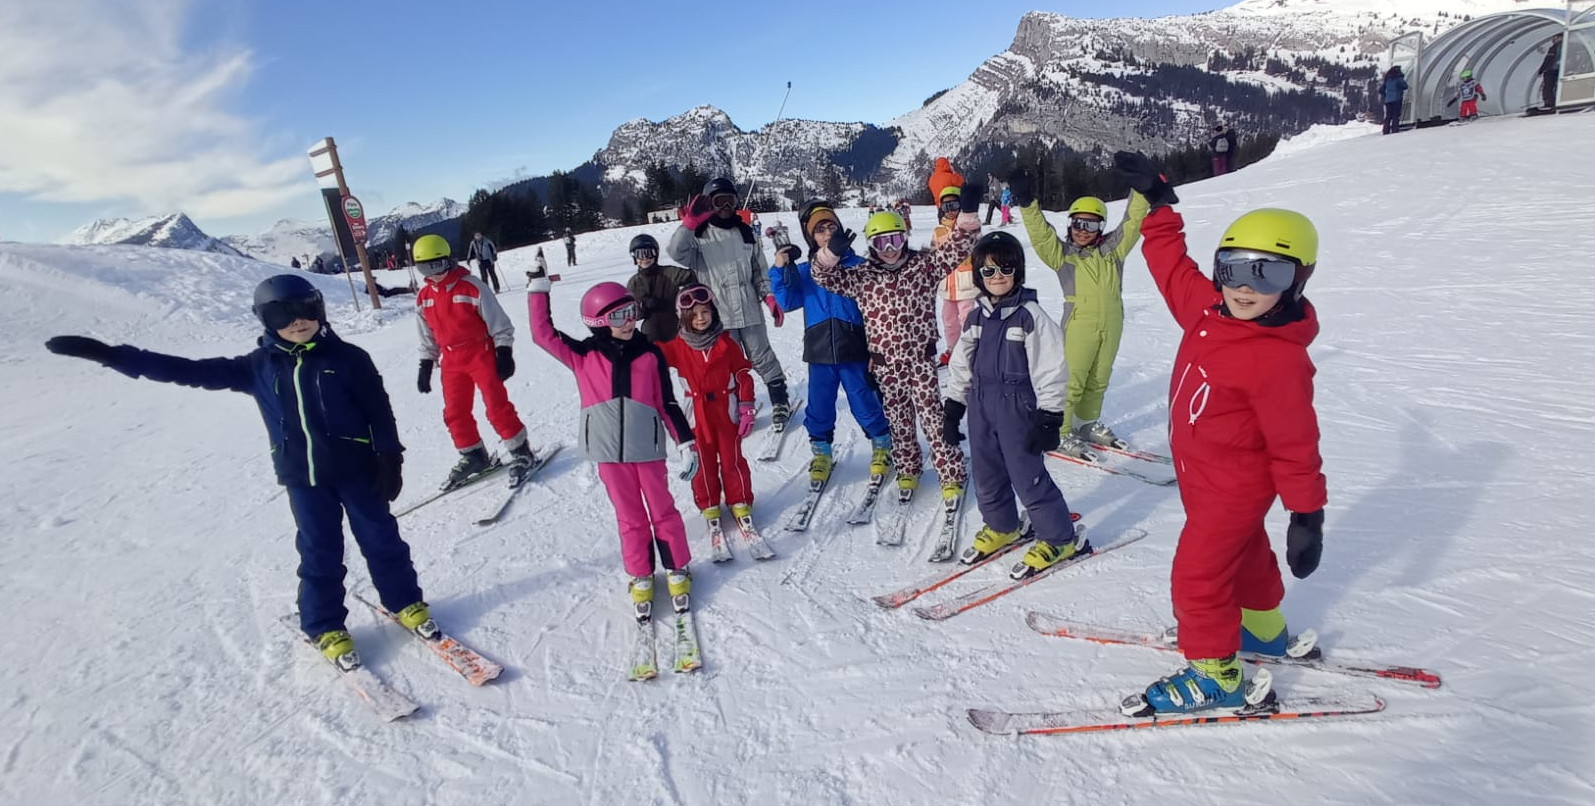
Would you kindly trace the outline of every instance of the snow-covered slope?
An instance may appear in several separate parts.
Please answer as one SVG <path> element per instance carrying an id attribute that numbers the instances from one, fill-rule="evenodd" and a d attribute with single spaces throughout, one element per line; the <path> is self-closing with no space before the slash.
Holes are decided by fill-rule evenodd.
<path id="1" fill-rule="evenodd" d="M 210 252 L 241 257 L 241 252 L 232 246 L 206 234 L 182 212 L 169 215 L 136 219 L 113 218 L 97 220 L 81 226 L 60 241 L 65 245 L 106 245 L 119 244 L 149 246 Z"/>
<path id="2" fill-rule="evenodd" d="M 1178 493 L 1063 465 L 1053 473 L 1096 536 L 1142 527 L 1150 538 L 940 625 L 876 608 L 867 597 L 929 573 L 927 541 L 890 551 L 840 522 L 862 482 L 869 447 L 845 417 L 837 438 L 838 475 L 808 534 L 777 531 L 799 498 L 806 458 L 800 432 L 781 461 L 754 467 L 757 516 L 781 557 L 769 563 L 695 564 L 697 612 L 707 665 L 699 675 L 630 685 L 621 670 L 630 635 L 614 522 L 595 472 L 567 449 L 498 527 L 472 526 L 485 497 L 462 495 L 402 521 L 437 618 L 511 670 L 490 688 L 470 689 L 392 627 L 357 608 L 348 621 L 369 665 L 426 706 L 406 724 L 380 725 L 278 621 L 294 608 L 293 526 L 270 469 L 257 411 L 246 397 L 150 384 L 42 351 L 49 334 L 82 332 L 188 355 L 238 354 L 253 345 L 246 300 L 264 265 L 154 249 L 0 246 L 0 279 L 21 290 L 0 322 L 0 393 L 5 573 L 0 595 L 14 650 L 0 655 L 3 803 L 1070 803 L 1575 803 L 1595 792 L 1587 677 L 1595 651 L 1595 544 L 1581 538 L 1588 520 L 1595 381 L 1579 370 L 1595 347 L 1588 321 L 1595 300 L 1576 234 L 1595 230 L 1595 163 L 1546 158 L 1595 137 L 1595 115 L 1505 120 L 1324 144 L 1181 190 L 1188 237 L 1200 261 L 1236 214 L 1264 204 L 1302 209 L 1320 225 L 1324 249 L 1309 292 L 1321 315 L 1316 384 L 1330 494 L 1324 563 L 1309 580 L 1288 580 L 1284 610 L 1294 628 L 1317 627 L 1329 652 L 1347 659 L 1420 664 L 1446 676 L 1436 692 L 1285 669 L 1275 679 L 1284 697 L 1369 690 L 1390 701 L 1382 716 L 1337 722 L 1229 726 L 1016 741 L 980 735 L 964 721 L 965 707 L 1101 709 L 1175 667 L 1171 655 L 1038 637 L 1021 622 L 1028 608 L 1109 624 L 1149 627 L 1169 621 L 1168 574 L 1181 521 Z M 1150 449 L 1164 447 L 1167 384 L 1178 335 L 1137 254 L 1126 269 L 1126 333 L 1106 409 L 1119 433 Z M 356 318 L 331 282 L 335 324 L 376 358 L 408 446 L 404 503 L 425 493 L 453 463 L 437 396 L 414 392 L 415 334 L 410 322 Z M 530 345 L 520 290 L 500 297 L 519 325 L 512 393 L 537 442 L 573 441 L 578 401 L 570 373 Z M 626 277 L 628 237 L 656 226 L 582 235 L 579 267 L 565 268 L 553 243 L 556 322 L 578 336 L 577 299 L 592 282 Z M 771 336 L 797 390 L 804 387 L 799 314 Z M 696 552 L 708 552 L 686 488 L 673 482 Z M 507 253 L 503 267 L 517 290 L 534 248 Z M 1044 306 L 1061 306 L 1057 284 L 1031 263 Z M 351 584 L 370 589 L 351 542 Z M 916 209 L 916 242 L 930 229 L 931 209 Z M 861 228 L 863 210 L 845 210 L 843 223 Z M 1282 541 L 1284 514 L 1269 519 Z"/>

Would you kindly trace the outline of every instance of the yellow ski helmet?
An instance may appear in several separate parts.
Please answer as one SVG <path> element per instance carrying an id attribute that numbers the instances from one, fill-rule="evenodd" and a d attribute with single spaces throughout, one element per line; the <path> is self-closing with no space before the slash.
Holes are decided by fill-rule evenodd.
<path id="1" fill-rule="evenodd" d="M 866 223 L 864 231 L 866 241 L 871 240 L 879 235 L 895 232 L 906 232 L 906 226 L 901 216 L 895 212 L 889 211 L 879 211 L 870 216 Z"/>
<path id="2" fill-rule="evenodd" d="M 435 234 L 428 234 L 422 236 L 415 241 L 412 248 L 412 259 L 417 264 L 450 257 L 452 252 L 451 246 L 443 236 Z"/>
<path id="3" fill-rule="evenodd" d="M 1067 213 L 1070 218 L 1081 213 L 1094 215 L 1105 221 L 1107 217 L 1107 209 L 1105 203 L 1099 198 L 1091 196 L 1084 196 L 1077 198 L 1069 207 Z"/>
<path id="4" fill-rule="evenodd" d="M 1318 236 L 1315 227 L 1308 218 L 1297 212 L 1276 208 L 1263 208 L 1246 213 L 1232 223 L 1224 232 L 1220 241 L 1219 249 L 1249 249 L 1284 255 L 1307 267 L 1317 264 Z"/>

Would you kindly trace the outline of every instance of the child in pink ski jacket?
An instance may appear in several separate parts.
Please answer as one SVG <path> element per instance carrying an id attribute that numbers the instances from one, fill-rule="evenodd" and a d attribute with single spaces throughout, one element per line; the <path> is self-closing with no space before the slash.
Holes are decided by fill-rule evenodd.
<path id="1" fill-rule="evenodd" d="M 529 317 L 535 343 L 575 372 L 581 400 L 579 446 L 585 458 L 594 461 L 616 512 L 625 569 L 632 578 L 630 590 L 636 617 L 643 622 L 651 617 L 655 546 L 665 569 L 673 606 L 680 613 L 687 609 L 690 552 L 683 522 L 668 485 L 666 433 L 687 451 L 695 451 L 690 425 L 675 401 L 664 355 L 637 329 L 638 305 L 622 285 L 610 281 L 593 286 L 582 297 L 581 314 L 593 335 L 579 341 L 555 329 L 550 315 L 549 282 L 545 273 L 534 272 L 528 285 Z"/>

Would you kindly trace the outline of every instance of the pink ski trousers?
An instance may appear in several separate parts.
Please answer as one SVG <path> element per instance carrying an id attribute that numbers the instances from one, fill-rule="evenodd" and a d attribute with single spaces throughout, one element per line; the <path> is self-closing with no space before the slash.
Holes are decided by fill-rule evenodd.
<path id="1" fill-rule="evenodd" d="M 654 569 L 653 549 L 657 545 L 661 564 L 670 571 L 686 567 L 691 558 L 682 517 L 676 507 L 668 485 L 668 472 L 665 460 L 637 463 L 598 463 L 598 472 L 614 507 L 620 536 L 623 562 L 627 574 L 633 577 L 650 576 Z"/>
<path id="2" fill-rule="evenodd" d="M 971 310 L 975 307 L 976 303 L 975 299 L 965 300 L 952 300 L 942 299 L 942 320 L 946 342 L 946 350 L 950 351 L 957 342 L 960 336 L 964 321 Z"/>

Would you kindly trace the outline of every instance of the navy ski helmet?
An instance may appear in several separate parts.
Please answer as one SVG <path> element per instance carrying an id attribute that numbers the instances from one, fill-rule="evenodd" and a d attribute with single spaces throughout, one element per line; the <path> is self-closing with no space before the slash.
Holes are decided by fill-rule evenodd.
<path id="1" fill-rule="evenodd" d="M 640 249 L 650 249 L 654 251 L 657 258 L 659 250 L 659 245 L 656 239 L 652 235 L 644 234 L 639 234 L 630 241 L 628 249 L 628 253 L 634 255 Z"/>
<path id="2" fill-rule="evenodd" d="M 274 332 L 287 327 L 301 318 L 325 323 L 326 319 L 324 300 L 321 292 L 302 276 L 290 274 L 272 276 L 260 283 L 255 290 L 252 311 L 267 329 Z"/>
<path id="3" fill-rule="evenodd" d="M 703 188 L 701 196 L 711 200 L 715 195 L 729 194 L 734 197 L 738 194 L 735 186 L 730 179 L 720 177 L 709 181 Z"/>
<path id="4" fill-rule="evenodd" d="M 1014 268 L 1015 289 L 1025 284 L 1025 254 L 1022 246 L 1016 237 L 1005 231 L 995 231 L 982 236 L 975 244 L 970 256 L 970 261 L 974 274 L 973 281 L 983 294 L 987 292 L 981 270 L 987 263 L 988 256 L 996 266 Z"/>

